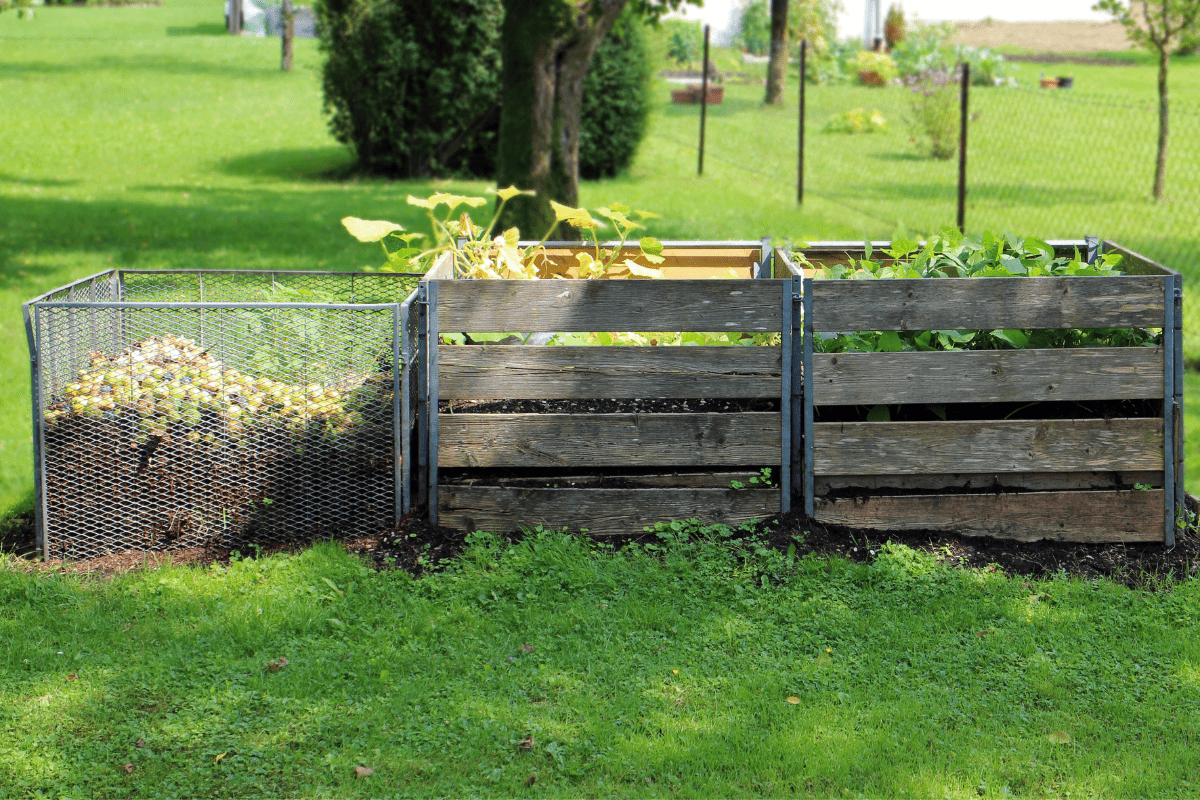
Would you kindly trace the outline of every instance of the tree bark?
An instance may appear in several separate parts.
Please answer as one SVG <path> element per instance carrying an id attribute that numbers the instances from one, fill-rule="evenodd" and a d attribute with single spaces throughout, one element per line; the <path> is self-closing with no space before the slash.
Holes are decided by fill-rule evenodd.
<path id="1" fill-rule="evenodd" d="M 281 8 L 282 38 L 281 71 L 291 71 L 293 67 L 295 17 L 291 0 L 283 0 Z"/>
<path id="2" fill-rule="evenodd" d="M 558 0 L 505 0 L 505 17 L 502 30 L 503 89 L 497 162 L 497 185 L 536 190 L 535 197 L 518 196 L 507 204 L 501 223 L 503 228 L 517 226 L 525 238 L 541 238 L 556 219 L 549 203 L 551 199 L 569 206 L 578 206 L 578 161 L 583 79 L 598 46 L 626 5 L 627 0 L 593 0 L 574 8 L 574 16 L 562 12 L 570 7 Z M 570 226 L 560 225 L 555 237 L 578 238 L 578 234 Z M 588 13 L 591 5 L 599 5 L 599 14 Z"/>
<path id="3" fill-rule="evenodd" d="M 1169 103 L 1167 79 L 1168 75 L 1169 55 L 1168 48 L 1165 43 L 1159 50 L 1158 90 L 1159 100 L 1159 127 L 1153 195 L 1156 200 L 1162 200 L 1165 187 L 1165 175 L 1167 159 L 1168 137 Z"/>
<path id="4" fill-rule="evenodd" d="M 788 0 L 771 0 L 771 36 L 766 93 L 764 102 L 769 105 L 781 105 L 784 101 L 783 92 L 788 61 L 787 42 L 787 30 Z"/>

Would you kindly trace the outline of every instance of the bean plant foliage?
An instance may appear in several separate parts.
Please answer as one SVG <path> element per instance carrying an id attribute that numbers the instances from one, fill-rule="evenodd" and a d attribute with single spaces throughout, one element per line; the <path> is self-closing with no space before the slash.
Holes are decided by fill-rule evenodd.
<path id="1" fill-rule="evenodd" d="M 830 267 L 814 266 L 814 278 L 851 280 L 1085 276 L 1116 276 L 1123 256 L 1113 253 L 1103 254 L 1090 264 L 1077 249 L 1068 257 L 1054 255 L 1053 247 L 1038 238 L 988 232 L 967 236 L 949 227 L 923 245 L 911 240 L 895 240 L 888 249 L 876 251 L 867 241 L 864 257 Z M 841 332 L 819 336 L 813 344 L 818 352 L 877 352 L 1015 349 L 1034 348 L 1154 346 L 1161 344 L 1161 333 L 1141 328 L 1093 329 L 1028 329 Z"/>

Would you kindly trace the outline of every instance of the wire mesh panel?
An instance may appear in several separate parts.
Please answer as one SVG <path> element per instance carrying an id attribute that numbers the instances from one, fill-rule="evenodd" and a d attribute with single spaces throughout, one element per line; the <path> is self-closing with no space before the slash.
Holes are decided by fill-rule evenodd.
<path id="1" fill-rule="evenodd" d="M 173 305 L 112 301 L 117 276 L 36 304 L 38 413 L 40 417 L 44 550 L 48 556 L 80 558 L 131 548 L 221 547 L 375 533 L 394 524 L 397 507 L 399 380 L 395 334 L 400 329 L 398 304 L 353 306 L 197 304 L 200 280 L 196 274 L 127 274 L 122 275 L 124 297 L 172 299 Z M 270 289 L 272 275 L 226 276 L 212 282 L 214 292 L 245 297 L 256 287 Z M 287 290 L 322 288 L 332 297 L 347 296 L 334 276 L 305 281 L 288 274 Z M 367 292 L 402 294 L 405 282 L 390 279 L 366 283 Z"/>

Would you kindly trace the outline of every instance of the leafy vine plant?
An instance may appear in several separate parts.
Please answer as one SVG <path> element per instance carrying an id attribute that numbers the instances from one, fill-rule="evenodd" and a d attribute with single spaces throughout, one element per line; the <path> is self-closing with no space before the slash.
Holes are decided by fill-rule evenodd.
<path id="1" fill-rule="evenodd" d="M 536 244 L 520 247 L 520 232 L 515 226 L 497 234 L 496 227 L 505 205 L 515 196 L 534 194 L 512 186 L 494 191 L 500 202 L 487 226 L 476 225 L 467 209 L 481 207 L 490 202 L 485 198 L 437 192 L 425 198 L 408 195 L 407 204 L 427 210 L 433 237 L 432 245 L 425 249 L 415 246 L 417 240 L 426 238 L 424 234 L 407 231 L 395 222 L 344 217 L 341 224 L 360 242 L 380 242 L 386 261 L 379 269 L 390 272 L 425 271 L 446 252 L 452 255 L 457 276 L 484 279 L 543 279 L 576 277 L 586 279 L 619 278 L 662 278 L 663 244 L 651 236 L 642 237 L 638 243 L 639 254 L 630 259 L 625 246 L 631 234 L 642 227 L 639 221 L 656 216 L 649 212 L 634 211 L 619 202 L 595 210 L 598 215 L 608 220 L 619 238 L 614 246 L 602 246 L 598 231 L 607 224 L 594 218 L 586 208 L 575 208 L 551 201 L 556 220 Z M 545 244 L 561 222 L 586 232 L 591 240 L 590 251 L 577 252 L 574 263 L 550 259 Z M 389 251 L 387 239 L 399 240 L 401 246 Z"/>

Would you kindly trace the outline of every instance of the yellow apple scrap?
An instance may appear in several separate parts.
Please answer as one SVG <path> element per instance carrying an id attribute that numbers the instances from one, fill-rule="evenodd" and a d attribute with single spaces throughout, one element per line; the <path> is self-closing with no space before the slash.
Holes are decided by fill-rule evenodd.
<path id="1" fill-rule="evenodd" d="M 323 422 L 327 433 L 342 433 L 362 423 L 361 406 L 369 399 L 363 385 L 383 380 L 387 376 L 355 377 L 332 387 L 318 383 L 296 384 L 250 375 L 225 365 L 192 340 L 171 335 L 146 338 L 113 356 L 97 352 L 91 354 L 91 367 L 79 373 L 76 380 L 62 388 L 61 396 L 49 405 L 44 420 L 52 424 L 69 417 L 110 417 L 136 415 L 139 433 L 149 436 L 175 423 L 191 428 L 184 437 L 192 441 L 215 441 L 222 428 L 230 434 L 239 434 L 258 422 L 271 421 L 299 431 L 315 420 Z M 200 424 L 207 418 L 220 421 L 218 426 Z"/>

